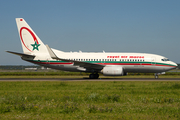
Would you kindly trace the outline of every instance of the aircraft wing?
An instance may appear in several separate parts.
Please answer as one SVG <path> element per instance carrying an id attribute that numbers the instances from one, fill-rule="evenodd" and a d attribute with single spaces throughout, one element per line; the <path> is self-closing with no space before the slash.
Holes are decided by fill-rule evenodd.
<path id="1" fill-rule="evenodd" d="M 35 56 L 36 55 L 32 55 L 21 53 L 9 51 L 5 51 L 9 53 L 10 53 L 23 57 L 29 57 L 34 58 Z"/>
<path id="2" fill-rule="evenodd" d="M 75 65 L 89 69 L 92 69 L 99 70 L 103 69 L 104 65 L 99 64 L 91 63 L 80 61 L 69 60 L 57 57 L 56 55 L 48 45 L 46 45 L 46 46 L 51 57 L 51 58 L 63 61 L 69 62 L 73 62 L 74 64 Z"/>

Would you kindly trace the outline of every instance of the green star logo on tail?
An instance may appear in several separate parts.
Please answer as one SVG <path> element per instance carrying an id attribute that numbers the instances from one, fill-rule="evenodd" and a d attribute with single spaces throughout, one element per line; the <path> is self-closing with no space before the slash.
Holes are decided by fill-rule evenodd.
<path id="1" fill-rule="evenodd" d="M 34 51 L 35 49 L 39 51 L 38 47 L 41 45 L 36 43 L 38 42 L 35 41 L 35 44 L 31 44 L 31 45 L 33 48 Z"/>

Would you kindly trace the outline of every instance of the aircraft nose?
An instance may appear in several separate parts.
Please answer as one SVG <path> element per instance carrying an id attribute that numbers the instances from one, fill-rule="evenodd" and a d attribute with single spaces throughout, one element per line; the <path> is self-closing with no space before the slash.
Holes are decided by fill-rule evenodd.
<path id="1" fill-rule="evenodd" d="M 176 67 L 178 66 L 175 62 L 171 62 L 172 65 Z"/>
<path id="2" fill-rule="evenodd" d="M 175 62 L 176 67 L 178 67 L 178 66 Z"/>

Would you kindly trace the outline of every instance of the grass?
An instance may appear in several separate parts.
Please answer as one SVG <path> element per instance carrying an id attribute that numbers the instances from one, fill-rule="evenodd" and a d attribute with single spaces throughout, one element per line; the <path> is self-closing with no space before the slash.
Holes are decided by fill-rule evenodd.
<path id="1" fill-rule="evenodd" d="M 85 78 L 89 77 L 89 74 L 91 73 L 87 73 L 73 72 L 57 71 L 50 70 L 46 71 L 32 71 L 12 70 L 10 71 L 0 70 L 0 78 L 80 78 L 87 77 Z M 100 73 L 100 78 L 154 78 L 154 73 L 128 73 L 128 75 L 126 76 L 114 76 L 116 77 L 110 76 L 104 76 L 101 74 Z M 167 72 L 167 73 L 163 75 L 159 75 L 159 78 L 180 78 L 180 72 Z"/>
<path id="2" fill-rule="evenodd" d="M 180 81 L 114 81 L 63 81 L 25 81 L 17 82 L 13 82 L 0 82 L 0 119 L 66 119 L 136 119 L 176 119 L 180 119 Z"/>

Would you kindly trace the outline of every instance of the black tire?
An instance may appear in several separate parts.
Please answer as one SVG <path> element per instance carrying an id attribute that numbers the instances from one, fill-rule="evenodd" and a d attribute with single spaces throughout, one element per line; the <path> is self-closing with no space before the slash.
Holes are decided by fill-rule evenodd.
<path id="1" fill-rule="evenodd" d="M 95 73 L 97 74 L 90 74 L 89 77 L 91 79 L 98 79 L 99 78 L 99 74 Z"/>
<path id="2" fill-rule="evenodd" d="M 94 74 L 90 74 L 89 77 L 91 79 L 95 78 L 94 77 Z"/>
<path id="3" fill-rule="evenodd" d="M 95 75 L 95 79 L 98 79 L 99 78 L 99 74 L 96 73 Z"/>

